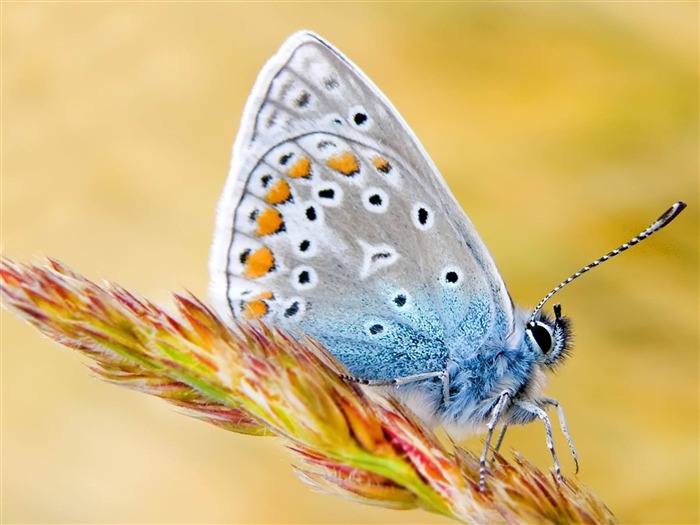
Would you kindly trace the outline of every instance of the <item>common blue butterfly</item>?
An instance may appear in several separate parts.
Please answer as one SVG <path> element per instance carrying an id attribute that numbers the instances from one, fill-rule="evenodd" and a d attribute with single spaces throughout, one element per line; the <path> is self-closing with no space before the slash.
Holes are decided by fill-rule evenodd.
<path id="1" fill-rule="evenodd" d="M 639 236 L 587 266 L 559 285 L 531 312 L 516 308 L 489 252 L 412 131 L 378 88 L 340 52 L 314 34 L 301 32 L 291 36 L 260 73 L 244 111 L 240 130 L 234 145 L 231 170 L 218 207 L 210 264 L 210 295 L 217 311 L 227 318 L 259 319 L 318 338 L 350 371 L 353 380 L 370 385 L 395 385 L 394 393 L 429 425 L 440 425 L 457 435 L 486 428 L 488 432 L 482 460 L 481 483 L 483 488 L 485 460 L 496 424 L 508 425 L 542 419 L 558 477 L 560 470 L 553 446 L 551 423 L 545 410 L 550 405 L 558 407 L 561 426 L 576 460 L 576 455 L 559 403 L 541 394 L 546 372 L 561 364 L 571 348 L 570 322 L 555 305 L 553 318 L 540 311 L 548 299 L 565 284 L 665 226 L 686 206 L 679 201 Z"/>

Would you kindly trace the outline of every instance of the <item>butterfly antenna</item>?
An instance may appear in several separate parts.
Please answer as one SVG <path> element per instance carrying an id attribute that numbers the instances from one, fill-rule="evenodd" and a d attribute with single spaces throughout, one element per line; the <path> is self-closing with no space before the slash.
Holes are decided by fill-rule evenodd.
<path id="1" fill-rule="evenodd" d="M 653 224 L 629 241 L 596 260 L 587 265 L 562 282 L 549 292 L 540 302 L 531 314 L 530 321 L 534 321 L 536 316 L 549 299 L 565 286 L 585 273 L 630 248 L 650 236 L 670 223 L 687 206 L 684 202 L 678 201 L 662 214 Z"/>

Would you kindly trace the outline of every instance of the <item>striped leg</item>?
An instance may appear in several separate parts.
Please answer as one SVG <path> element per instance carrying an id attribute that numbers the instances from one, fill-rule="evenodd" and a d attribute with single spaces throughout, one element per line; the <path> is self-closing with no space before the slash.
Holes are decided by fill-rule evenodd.
<path id="1" fill-rule="evenodd" d="M 487 426 L 487 435 L 484 450 L 481 456 L 480 461 L 479 477 L 481 491 L 485 493 L 486 463 L 494 429 L 497 425 L 498 421 L 511 400 L 511 394 L 507 391 L 503 391 L 498 397 L 491 412 L 491 418 Z"/>
<path id="2" fill-rule="evenodd" d="M 554 447 L 552 427 L 550 419 L 544 410 L 533 403 L 528 401 L 516 400 L 515 404 L 522 409 L 533 414 L 542 420 L 545 426 L 547 445 L 553 458 L 557 480 L 561 482 L 561 468 Z"/>
<path id="3" fill-rule="evenodd" d="M 446 405 L 449 401 L 449 375 L 444 371 L 429 372 L 393 379 L 384 380 L 364 379 L 342 374 L 341 377 L 347 380 L 369 386 L 394 386 L 398 388 L 400 386 L 437 377 L 441 378 L 442 386 L 443 400 Z"/>
<path id="4" fill-rule="evenodd" d="M 494 447 L 494 453 L 497 453 L 499 451 L 505 436 L 506 432 L 508 428 L 508 424 L 504 423 L 499 434 L 496 444 Z M 492 462 L 496 461 L 495 460 L 495 454 L 492 458 Z"/>
<path id="5" fill-rule="evenodd" d="M 575 464 L 575 474 L 577 474 L 579 470 L 579 464 L 576 449 L 568 429 L 563 409 L 557 400 L 550 398 L 545 398 L 540 401 L 544 404 L 555 406 L 557 409 L 560 425 L 562 432 L 566 438 L 570 448 Z"/>

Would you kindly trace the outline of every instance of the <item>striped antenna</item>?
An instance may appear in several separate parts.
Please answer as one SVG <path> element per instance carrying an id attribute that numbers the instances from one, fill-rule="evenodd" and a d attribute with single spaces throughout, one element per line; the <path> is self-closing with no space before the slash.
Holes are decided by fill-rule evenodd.
<path id="1" fill-rule="evenodd" d="M 686 206 L 685 202 L 679 201 L 674 204 L 666 211 L 649 227 L 626 243 L 587 265 L 572 275 L 549 292 L 540 302 L 531 314 L 530 321 L 533 322 L 536 316 L 549 299 L 565 286 L 585 273 L 630 248 L 650 236 L 670 223 Z"/>

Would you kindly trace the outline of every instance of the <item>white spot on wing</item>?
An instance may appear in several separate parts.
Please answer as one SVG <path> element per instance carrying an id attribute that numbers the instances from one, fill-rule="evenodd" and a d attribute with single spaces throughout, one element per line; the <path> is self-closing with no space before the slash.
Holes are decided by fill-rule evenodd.
<path id="1" fill-rule="evenodd" d="M 363 262 L 360 274 L 360 279 L 365 279 L 379 270 L 390 266 L 396 262 L 400 256 L 393 247 L 387 244 L 372 245 L 362 240 L 357 240 L 363 251 Z"/>
<path id="2" fill-rule="evenodd" d="M 363 191 L 362 196 L 362 202 L 365 209 L 373 213 L 383 213 L 387 211 L 389 204 L 389 196 L 382 188 L 372 187 Z"/>

